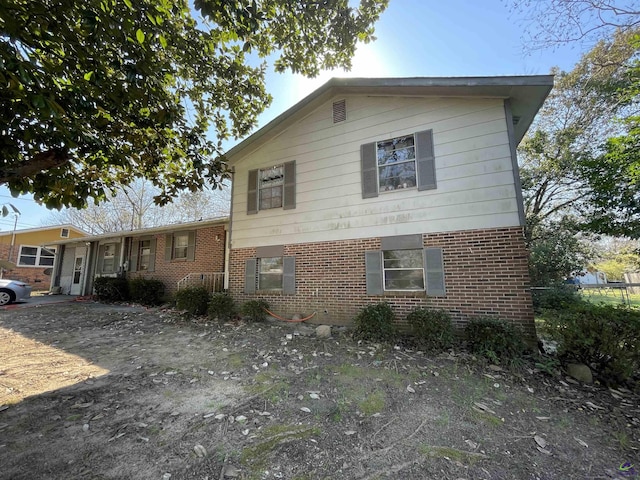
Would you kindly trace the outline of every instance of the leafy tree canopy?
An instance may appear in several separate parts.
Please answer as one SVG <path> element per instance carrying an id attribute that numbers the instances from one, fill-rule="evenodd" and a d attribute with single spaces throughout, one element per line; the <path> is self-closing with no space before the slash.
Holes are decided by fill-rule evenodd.
<path id="1" fill-rule="evenodd" d="M 127 185 L 135 178 L 146 178 L 161 189 L 155 200 L 163 205 L 183 190 L 196 191 L 206 184 L 215 187 L 226 175 L 221 143 L 225 138 L 245 136 L 256 124 L 257 117 L 272 100 L 265 88 L 266 57 L 275 54 L 275 68 L 313 75 L 326 68 L 349 67 L 357 41 L 367 42 L 373 39 L 373 26 L 389 0 L 362 0 L 357 8 L 350 8 L 347 0 L 304 1 L 254 0 L 196 0 L 195 7 L 205 19 L 197 23 L 187 0 L 4 0 L 0 5 L 0 184 L 6 184 L 14 194 L 30 193 L 49 207 L 84 206 L 87 198 L 99 199 L 119 185 Z M 256 67 L 256 56 L 264 60 Z"/>

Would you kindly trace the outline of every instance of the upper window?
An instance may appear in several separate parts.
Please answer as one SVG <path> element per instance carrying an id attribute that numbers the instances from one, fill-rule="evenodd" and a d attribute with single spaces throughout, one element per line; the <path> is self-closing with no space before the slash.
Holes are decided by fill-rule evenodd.
<path id="1" fill-rule="evenodd" d="M 138 270 L 149 270 L 150 265 L 151 253 L 151 240 L 144 240 L 139 242 L 138 262 L 137 267 Z"/>
<path id="2" fill-rule="evenodd" d="M 269 168 L 259 170 L 259 186 L 259 209 L 261 210 L 282 207 L 283 203 L 284 171 L 284 165 L 280 165 Z"/>
<path id="3" fill-rule="evenodd" d="M 423 249 L 416 249 L 414 250 L 388 250 L 383 252 L 383 260 L 384 290 L 394 290 L 415 291 L 424 290 L 424 270 Z"/>
<path id="4" fill-rule="evenodd" d="M 433 130 L 426 130 L 411 134 L 365 144 L 361 145 L 361 166 L 362 198 L 370 198 L 377 197 L 379 193 L 418 187 L 418 191 L 428 190 L 437 188 L 433 136 Z"/>
<path id="5" fill-rule="evenodd" d="M 61 228 L 61 231 L 60 236 L 63 238 L 68 238 L 69 236 L 69 229 L 67 228 Z"/>
<path id="6" fill-rule="evenodd" d="M 278 209 L 276 208 L 291 209 L 295 208 L 296 185 L 295 183 L 296 173 L 295 161 L 290 161 L 282 164 L 267 168 L 252 170 L 248 171 L 247 204 L 247 214 L 256 214 L 259 210 Z"/>
<path id="7" fill-rule="evenodd" d="M 55 249 L 49 248 L 21 245 L 18 258 L 18 266 L 37 267 L 51 267 L 54 265 Z"/>
<path id="8" fill-rule="evenodd" d="M 376 146 L 377 152 L 378 178 L 380 192 L 415 187 L 416 185 L 416 161 L 414 139 L 414 134 L 395 138 L 377 142 Z"/>

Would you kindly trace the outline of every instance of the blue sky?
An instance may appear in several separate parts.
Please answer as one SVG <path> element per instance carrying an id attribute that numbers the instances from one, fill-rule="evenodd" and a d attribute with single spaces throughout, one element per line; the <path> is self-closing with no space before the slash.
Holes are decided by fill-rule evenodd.
<path id="1" fill-rule="evenodd" d="M 429 0 L 390 0 L 390 4 L 376 26 L 376 41 L 359 47 L 350 72 L 339 71 L 325 72 L 315 79 L 307 79 L 299 75 L 270 72 L 267 77 L 267 88 L 274 97 L 271 107 L 259 117 L 260 127 L 302 99 L 332 77 L 484 76 L 501 75 L 526 75 L 547 74 L 554 65 L 569 71 L 585 52 L 576 45 L 525 53 L 523 36 L 528 22 L 520 15 L 510 13 L 506 0 L 449 0 L 445 2 Z M 12 197 L 6 188 L 0 187 L 0 204 L 10 202 L 23 213 L 18 219 L 17 229 L 36 228 L 46 223 L 51 211 L 36 204 L 30 196 Z M 0 231 L 12 230 L 14 218 L 0 218 Z"/>

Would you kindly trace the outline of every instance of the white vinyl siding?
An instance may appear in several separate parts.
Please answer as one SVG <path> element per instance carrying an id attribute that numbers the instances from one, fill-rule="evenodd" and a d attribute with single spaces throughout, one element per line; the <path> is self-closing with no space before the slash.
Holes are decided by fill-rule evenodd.
<path id="1" fill-rule="evenodd" d="M 520 223 L 503 99 L 370 97 L 350 95 L 347 99 L 349 121 L 335 126 L 332 119 L 332 100 L 237 162 L 234 186 L 233 248 L 276 244 L 299 243 L 486 228 L 516 226 Z M 373 198 L 362 199 L 360 153 L 361 145 L 416 133 L 432 129 L 437 183 L 437 188 L 425 191 L 406 189 Z M 247 172 L 296 159 L 296 206 L 294 210 L 274 209 L 262 211 L 260 215 L 247 215 Z"/>

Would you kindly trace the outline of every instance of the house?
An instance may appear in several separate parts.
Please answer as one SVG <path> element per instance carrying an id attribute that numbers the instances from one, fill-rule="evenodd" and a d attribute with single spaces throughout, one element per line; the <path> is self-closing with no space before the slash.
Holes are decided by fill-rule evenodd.
<path id="1" fill-rule="evenodd" d="M 280 316 L 314 315 L 312 322 L 347 324 L 363 306 L 382 301 L 390 303 L 400 323 L 414 307 L 439 307 L 448 310 L 459 327 L 476 315 L 497 315 L 533 333 L 534 326 L 523 232 L 524 212 L 515 150 L 553 85 L 553 76 L 530 76 L 433 78 L 333 79 L 230 150 L 226 156 L 233 173 L 232 214 L 229 230 L 229 291 L 238 303 L 257 298 L 268 300 L 272 310 Z"/>
<path id="2" fill-rule="evenodd" d="M 162 281 L 165 285 L 167 296 L 175 293 L 180 283 L 185 286 L 197 284 L 208 284 L 211 290 L 222 290 L 224 286 L 226 229 L 228 225 L 228 217 L 203 221 L 177 224 L 131 231 L 89 236 L 78 239 L 57 242 L 61 255 L 56 260 L 51 281 L 51 291 L 74 295 L 88 295 L 93 293 L 94 278 L 104 276 L 123 276 L 127 278 L 151 278 Z"/>
<path id="3" fill-rule="evenodd" d="M 51 273 L 57 248 L 53 243 L 65 239 L 79 238 L 88 235 L 83 230 L 68 224 L 49 226 L 11 231 L 0 232 L 0 258 L 16 266 L 3 271 L 3 278 L 23 281 L 32 285 L 33 290 L 47 290 L 49 286 Z"/>

